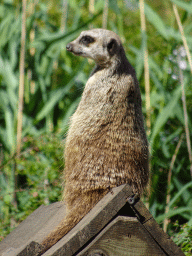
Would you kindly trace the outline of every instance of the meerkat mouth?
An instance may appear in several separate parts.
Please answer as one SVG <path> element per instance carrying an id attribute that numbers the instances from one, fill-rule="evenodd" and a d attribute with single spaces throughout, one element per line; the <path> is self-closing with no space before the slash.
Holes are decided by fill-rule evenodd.
<path id="1" fill-rule="evenodd" d="M 69 43 L 69 45 L 68 43 L 66 47 L 67 51 L 68 51 L 76 55 L 81 55 L 84 53 L 81 51 L 75 51 L 74 48 L 73 44 Z"/>
<path id="2" fill-rule="evenodd" d="M 73 54 L 78 55 L 78 56 L 83 55 L 83 52 L 74 52 L 72 51 Z"/>

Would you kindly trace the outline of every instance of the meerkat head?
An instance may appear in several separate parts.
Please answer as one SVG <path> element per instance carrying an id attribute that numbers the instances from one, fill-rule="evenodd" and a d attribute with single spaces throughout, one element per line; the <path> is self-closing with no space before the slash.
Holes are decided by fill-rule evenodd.
<path id="1" fill-rule="evenodd" d="M 96 63 L 97 64 L 101 66 L 106 66 L 111 65 L 114 61 L 118 61 L 122 56 L 120 55 L 124 54 L 124 52 L 120 39 L 114 32 L 108 30 L 102 29 L 94 29 L 90 30 L 81 32 L 80 36 L 78 38 L 71 42 L 67 44 L 66 49 L 76 55 L 77 55 L 93 59 Z"/>

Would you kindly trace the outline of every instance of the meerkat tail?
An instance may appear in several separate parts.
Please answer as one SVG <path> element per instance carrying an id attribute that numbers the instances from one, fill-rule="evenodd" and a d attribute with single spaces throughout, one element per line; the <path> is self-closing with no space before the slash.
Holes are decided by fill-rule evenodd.
<path id="1" fill-rule="evenodd" d="M 71 208 L 67 213 L 67 214 L 57 227 L 45 238 L 41 244 L 42 246 L 43 244 L 43 253 L 55 244 L 63 237 L 74 227 L 78 224 L 78 223 L 97 203 L 99 201 L 109 192 L 105 190 L 97 190 L 95 191 L 91 191 L 84 194 L 79 197 L 75 200 L 74 204 Z"/>

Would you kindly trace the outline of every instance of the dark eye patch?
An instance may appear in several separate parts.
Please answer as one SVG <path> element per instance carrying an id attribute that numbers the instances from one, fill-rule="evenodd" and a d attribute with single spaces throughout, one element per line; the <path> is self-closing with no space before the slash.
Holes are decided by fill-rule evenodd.
<path id="1" fill-rule="evenodd" d="M 94 42 L 95 40 L 93 37 L 89 36 L 84 36 L 80 39 L 79 43 L 86 45 L 90 45 L 89 44 Z"/>

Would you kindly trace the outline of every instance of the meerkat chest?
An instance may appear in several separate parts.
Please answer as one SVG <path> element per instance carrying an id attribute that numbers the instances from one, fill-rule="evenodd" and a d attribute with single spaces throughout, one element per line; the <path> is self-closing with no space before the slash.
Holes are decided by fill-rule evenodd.
<path id="1" fill-rule="evenodd" d="M 121 77 L 113 75 L 109 75 L 106 70 L 98 71 L 91 76 L 86 83 L 82 97 L 78 107 L 74 115 L 74 118 L 82 116 L 93 119 L 93 115 L 97 119 L 103 116 L 106 118 L 108 116 L 109 118 L 115 114 L 122 115 L 126 112 L 127 106 L 127 93 L 129 89 L 131 80 L 127 81 Z"/>
<path id="2" fill-rule="evenodd" d="M 102 71 L 98 71 L 89 78 L 85 86 L 84 93 L 85 94 L 92 91 L 93 95 L 96 92 L 101 94 L 105 92 L 108 88 L 110 85 L 110 78 L 107 78 L 105 73 Z"/>
<path id="3" fill-rule="evenodd" d="M 111 97 L 115 97 L 120 100 L 122 94 L 121 92 L 121 88 L 118 84 L 117 79 L 114 79 L 114 77 L 109 76 L 105 70 L 105 73 L 102 69 L 102 71 L 99 71 L 91 76 L 88 80 L 85 87 L 82 97 L 81 104 L 86 104 L 92 106 L 96 104 L 98 106 L 101 104 L 106 104 L 110 102 Z"/>
<path id="4" fill-rule="evenodd" d="M 96 73 L 94 74 L 90 77 L 89 78 L 86 84 L 87 87 L 89 87 L 94 84 L 97 83 L 98 80 L 100 76 L 96 75 L 98 74 Z"/>

